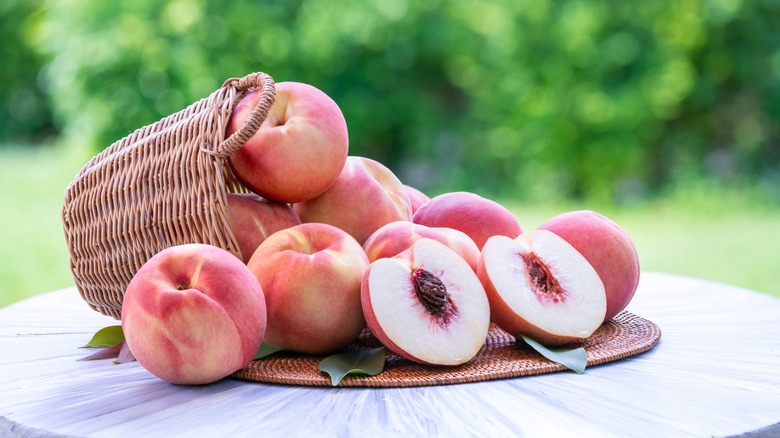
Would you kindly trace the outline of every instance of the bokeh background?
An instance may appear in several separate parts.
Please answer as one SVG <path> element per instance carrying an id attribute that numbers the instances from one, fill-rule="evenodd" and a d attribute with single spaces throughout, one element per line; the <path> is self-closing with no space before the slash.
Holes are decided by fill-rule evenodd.
<path id="1" fill-rule="evenodd" d="M 446 0 L 338 2 L 318 0 L 233 1 L 209 0 L 135 1 L 60 0 L 6 0 L 0 4 L 0 112 L 0 306 L 34 294 L 72 285 L 59 213 L 65 187 L 89 157 L 128 134 L 212 93 L 225 79 L 263 70 L 279 81 L 305 81 L 327 92 L 342 108 L 349 127 L 351 154 L 372 157 L 389 166 L 403 181 L 432 195 L 453 190 L 473 191 L 509 206 L 526 230 L 563 211 L 586 208 L 598 211 L 619 222 L 636 241 L 643 270 L 664 271 L 713 279 L 780 296 L 780 35 L 780 2 L 773 0 L 642 0 L 631 2 L 596 1 Z"/>

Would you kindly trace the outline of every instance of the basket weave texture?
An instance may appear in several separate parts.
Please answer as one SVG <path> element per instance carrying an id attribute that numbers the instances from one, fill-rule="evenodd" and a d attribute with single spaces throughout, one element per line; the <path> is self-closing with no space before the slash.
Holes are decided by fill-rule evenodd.
<path id="1" fill-rule="evenodd" d="M 388 351 L 383 372 L 375 376 L 348 377 L 340 381 L 339 386 L 360 387 L 407 387 L 447 385 L 527 376 L 566 371 L 564 366 L 546 359 L 505 331 L 491 324 L 486 341 L 479 353 L 470 361 L 460 366 L 448 367 L 418 364 Z M 661 331 L 657 324 L 624 310 L 611 320 L 603 324 L 593 335 L 583 341 L 567 346 L 572 348 L 584 347 L 587 357 L 587 366 L 600 365 L 634 356 L 652 349 L 660 341 Z M 318 370 L 318 363 L 326 356 L 306 355 L 283 352 L 252 362 L 232 375 L 237 378 L 257 382 L 307 386 L 332 386 L 328 376 Z M 359 340 L 352 344 L 347 350 L 381 346 L 380 342 L 365 329 Z"/>
<path id="2" fill-rule="evenodd" d="M 70 256 L 70 263 L 75 283 L 83 299 L 96 311 L 120 320 L 123 295 L 132 277 L 148 259 L 165 248 L 186 243 L 202 243 L 214 245 L 240 256 L 240 251 L 230 227 L 227 208 L 227 193 L 248 191 L 233 174 L 227 163 L 227 157 L 241 147 L 257 130 L 265 119 L 275 97 L 275 83 L 269 75 L 259 72 L 240 78 L 231 78 L 209 96 L 151 125 L 138 129 L 126 137 L 114 143 L 86 163 L 66 189 L 62 209 L 62 221 Z M 226 128 L 235 105 L 243 96 L 256 89 L 262 89 L 262 97 L 243 127 L 226 139 Z"/>

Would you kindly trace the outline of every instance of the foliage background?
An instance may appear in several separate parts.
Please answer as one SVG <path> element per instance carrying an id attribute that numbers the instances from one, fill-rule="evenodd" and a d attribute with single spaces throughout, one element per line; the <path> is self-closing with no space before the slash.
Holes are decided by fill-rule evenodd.
<path id="1" fill-rule="evenodd" d="M 669 185 L 703 177 L 773 188 L 780 183 L 777 119 L 780 115 L 780 47 L 775 28 L 780 18 L 780 3 L 773 0 L 531 1 L 411 0 L 354 2 L 298 1 L 229 2 L 200 0 L 102 2 L 95 0 L 10 0 L 3 30 L 20 45 L 3 45 L 14 61 L 2 85 L 5 110 L 13 113 L 1 130 L 4 137 L 36 136 L 53 129 L 71 140 L 98 149 L 209 94 L 227 78 L 261 70 L 281 81 L 306 81 L 324 90 L 341 105 L 350 126 L 351 153 L 380 159 L 411 183 L 435 190 L 457 186 L 534 198 L 586 197 L 624 202 L 658 192 Z M 777 190 L 766 191 L 777 202 Z"/>
<path id="2" fill-rule="evenodd" d="M 555 203 L 612 209 L 672 198 L 688 204 L 698 187 L 707 187 L 707 193 L 749 193 L 749 207 L 740 201 L 736 207 L 762 210 L 780 207 L 780 41 L 775 30 L 780 19 L 780 3 L 775 0 L 638 0 L 633 2 L 524 0 L 381 0 L 335 2 L 320 0 L 219 1 L 215 0 L 128 1 L 68 0 L 7 0 L 0 4 L 0 58 L 0 149 L 30 149 L 55 144 L 64 151 L 55 156 L 89 156 L 137 128 L 153 122 L 211 93 L 227 78 L 263 70 L 279 81 L 303 81 L 323 89 L 340 104 L 349 125 L 351 154 L 373 157 L 385 163 L 403 180 L 432 194 L 450 190 L 468 190 L 518 203 Z"/>

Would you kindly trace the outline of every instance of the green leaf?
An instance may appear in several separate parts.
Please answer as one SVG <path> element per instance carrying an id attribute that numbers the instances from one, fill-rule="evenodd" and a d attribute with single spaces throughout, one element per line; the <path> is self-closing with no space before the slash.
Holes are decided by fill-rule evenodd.
<path id="1" fill-rule="evenodd" d="M 578 374 L 582 374 L 586 368 L 587 362 L 587 357 L 585 349 L 581 347 L 573 349 L 549 348 L 526 336 L 520 335 L 521 339 L 544 357 L 551 361 L 561 364 Z"/>
<path id="2" fill-rule="evenodd" d="M 92 339 L 85 345 L 80 348 L 109 347 L 120 343 L 126 340 L 125 339 L 121 325 L 116 325 L 110 326 L 101 329 L 93 335 Z"/>
<path id="3" fill-rule="evenodd" d="M 253 359 L 253 360 L 257 360 L 271 355 L 285 349 L 273 346 L 272 346 L 263 342 L 257 352 Z"/>
<path id="4" fill-rule="evenodd" d="M 318 369 L 330 375 L 333 386 L 337 386 L 344 377 L 350 374 L 360 374 L 374 376 L 382 372 L 385 364 L 385 347 L 379 347 L 377 348 L 365 348 L 353 351 L 331 355 L 319 362 Z"/>

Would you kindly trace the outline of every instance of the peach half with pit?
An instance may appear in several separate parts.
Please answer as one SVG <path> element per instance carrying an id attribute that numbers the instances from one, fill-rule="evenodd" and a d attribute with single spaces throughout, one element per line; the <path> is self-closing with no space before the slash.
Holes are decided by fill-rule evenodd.
<path id="1" fill-rule="evenodd" d="M 363 310 L 369 330 L 389 350 L 412 361 L 424 364 L 451 366 L 462 364 L 472 359 L 485 343 L 490 321 L 490 307 L 484 290 L 472 268 L 454 251 L 438 241 L 424 238 L 415 242 L 410 248 L 394 257 L 375 260 L 366 271 L 363 279 L 361 293 Z"/>
<path id="2" fill-rule="evenodd" d="M 485 288 L 490 304 L 492 320 L 502 329 L 515 336 L 525 335 L 544 345 L 557 346 L 585 339 L 592 335 L 602 324 L 606 310 L 606 297 L 603 284 L 595 270 L 581 254 L 563 239 L 552 232 L 542 230 L 525 232 L 514 240 L 504 236 L 494 236 L 489 239 L 482 250 L 477 273 Z"/>
<path id="3" fill-rule="evenodd" d="M 618 224 L 605 216 L 590 210 L 579 210 L 560 214 L 544 222 L 538 229 L 551 231 L 564 239 L 585 257 L 596 271 L 604 284 L 607 300 L 607 308 L 604 321 L 609 320 L 626 308 L 636 292 L 640 277 L 640 266 L 637 250 L 629 234 Z"/>
<path id="4" fill-rule="evenodd" d="M 217 247 L 203 244 L 185 244 L 164 249 L 149 259 L 134 275 L 127 288 L 123 299 L 121 319 L 123 330 L 129 349 L 140 364 L 157 377 L 175 384 L 206 384 L 223 378 L 247 365 L 253 358 L 263 341 L 266 325 L 266 309 L 263 291 L 258 281 L 242 261 L 229 252 Z"/>

